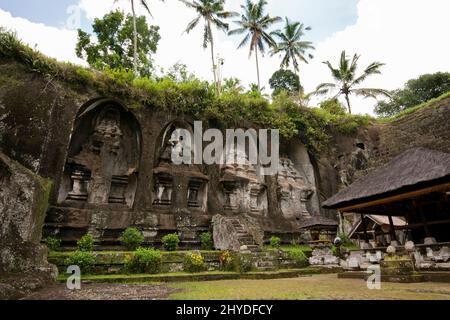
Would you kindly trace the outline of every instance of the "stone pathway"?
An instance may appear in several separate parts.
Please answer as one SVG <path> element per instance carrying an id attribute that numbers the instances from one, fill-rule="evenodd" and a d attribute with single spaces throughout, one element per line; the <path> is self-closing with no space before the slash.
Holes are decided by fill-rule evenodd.
<path id="1" fill-rule="evenodd" d="M 178 291 L 177 289 L 173 289 L 163 285 L 127 284 L 82 284 L 82 290 L 68 290 L 64 284 L 55 284 L 34 293 L 24 298 L 24 300 L 153 300 L 166 299 L 172 293 Z"/>

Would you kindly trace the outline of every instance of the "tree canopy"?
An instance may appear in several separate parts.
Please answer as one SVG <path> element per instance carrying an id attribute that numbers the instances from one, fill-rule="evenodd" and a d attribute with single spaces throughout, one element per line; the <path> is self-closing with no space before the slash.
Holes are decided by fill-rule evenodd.
<path id="1" fill-rule="evenodd" d="M 270 86 L 273 90 L 273 96 L 277 95 L 284 90 L 290 94 L 294 93 L 298 93 L 301 89 L 300 81 L 298 76 L 293 72 L 289 70 L 284 69 L 280 69 L 273 74 L 269 81 Z"/>
<path id="2" fill-rule="evenodd" d="M 415 79 L 409 80 L 405 85 L 403 89 L 394 90 L 391 94 L 392 96 L 390 100 L 386 101 L 380 101 L 375 108 L 375 113 L 382 117 L 387 117 L 392 116 L 402 111 L 421 104 L 448 92 L 450 92 L 450 73 L 437 72 L 433 74 L 424 74 Z"/>
<path id="3" fill-rule="evenodd" d="M 120 11 L 114 11 L 107 14 L 102 18 L 95 19 L 92 27 L 95 35 L 95 42 L 91 35 L 79 29 L 78 32 L 78 42 L 76 48 L 76 53 L 78 57 L 86 59 L 91 67 L 102 70 L 106 68 L 132 70 L 134 69 L 133 20 L 133 15 L 126 15 Z M 158 43 L 160 39 L 159 30 L 159 26 L 148 26 L 145 16 L 136 17 L 136 22 L 138 50 L 137 72 L 139 76 L 151 76 L 153 69 L 151 54 L 156 52 Z"/>

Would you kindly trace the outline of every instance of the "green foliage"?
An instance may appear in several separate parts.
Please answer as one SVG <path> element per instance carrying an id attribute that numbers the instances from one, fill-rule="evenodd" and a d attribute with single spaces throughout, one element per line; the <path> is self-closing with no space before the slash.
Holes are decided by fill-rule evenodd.
<path id="1" fill-rule="evenodd" d="M 300 266 L 305 267 L 309 265 L 309 260 L 305 253 L 304 252 L 300 247 L 294 247 L 288 251 L 289 258 L 293 260 Z"/>
<path id="2" fill-rule="evenodd" d="M 341 240 L 341 246 L 347 248 L 355 248 L 356 246 L 348 236 L 349 235 L 340 233 L 338 236 Z"/>
<path id="3" fill-rule="evenodd" d="M 44 239 L 44 242 L 51 252 L 52 251 L 59 251 L 61 246 L 61 240 L 57 238 L 49 236 Z"/>
<path id="4" fill-rule="evenodd" d="M 92 27 L 96 38 L 95 43 L 91 39 L 91 35 L 79 29 L 78 32 L 78 42 L 76 48 L 76 53 L 78 57 L 86 59 L 91 67 L 101 70 L 108 68 L 117 69 L 133 70 L 134 55 L 133 34 L 133 16 L 129 15 L 125 16 L 123 12 L 119 11 L 115 11 L 107 14 L 101 19 L 95 19 Z M 157 45 L 160 38 L 158 26 L 148 26 L 145 16 L 136 17 L 138 40 L 138 72 L 140 76 L 150 76 L 153 69 L 151 57 L 151 53 L 155 53 L 157 49 Z"/>
<path id="5" fill-rule="evenodd" d="M 409 80 L 405 85 L 403 89 L 399 89 L 392 92 L 392 96 L 390 100 L 386 101 L 380 101 L 375 108 L 375 113 L 381 117 L 391 117 L 403 111 L 424 103 L 440 96 L 450 91 L 450 73 L 438 72 L 434 74 L 428 74 L 422 75 L 416 79 Z"/>
<path id="6" fill-rule="evenodd" d="M 339 101 L 337 98 L 332 98 L 334 99 L 329 99 L 324 101 L 320 103 L 320 108 L 326 111 L 332 115 L 341 116 L 345 116 L 346 113 L 345 108 Z"/>
<path id="7" fill-rule="evenodd" d="M 92 234 L 88 233 L 81 238 L 81 239 L 77 241 L 77 247 L 79 251 L 87 252 L 91 252 L 93 250 L 94 244 L 94 240 Z"/>
<path id="8" fill-rule="evenodd" d="M 124 231 L 123 231 L 119 239 L 123 245 L 125 245 L 128 250 L 135 250 L 143 243 L 144 239 L 142 232 L 135 228 L 128 228 Z"/>
<path id="9" fill-rule="evenodd" d="M 91 272 L 93 267 L 95 264 L 96 260 L 94 254 L 91 252 L 78 250 L 74 252 L 67 258 L 66 257 L 65 264 L 68 265 L 75 265 L 79 267 L 83 273 L 87 274 Z"/>
<path id="10" fill-rule="evenodd" d="M 184 83 L 192 81 L 198 80 L 193 73 L 189 72 L 186 65 L 182 63 L 178 62 L 171 67 L 169 69 L 165 77 L 166 78 L 174 82 L 179 83 Z"/>
<path id="11" fill-rule="evenodd" d="M 247 273 L 255 269 L 254 266 L 252 254 L 235 253 L 233 256 L 233 263 L 234 267 L 233 268 L 235 272 L 242 273 Z"/>
<path id="12" fill-rule="evenodd" d="M 128 256 L 125 260 L 124 267 L 127 272 L 132 273 L 145 273 L 156 274 L 161 271 L 162 259 L 161 252 L 152 248 L 138 248 L 132 255 Z"/>
<path id="13" fill-rule="evenodd" d="M 184 271 L 193 273 L 200 272 L 206 270 L 206 266 L 205 264 L 204 257 L 199 253 L 190 253 L 186 254 L 184 259 L 183 266 Z"/>
<path id="14" fill-rule="evenodd" d="M 222 253 L 219 257 L 220 265 L 220 266 L 223 271 L 233 271 L 235 270 L 234 259 L 232 254 L 228 250 L 223 252 Z"/>
<path id="15" fill-rule="evenodd" d="M 315 93 L 319 95 L 327 94 L 332 91 L 336 91 L 338 96 L 344 95 L 347 103 L 348 111 L 351 115 L 350 95 L 354 94 L 360 96 L 367 98 L 376 98 L 381 95 L 389 97 L 391 95 L 387 90 L 374 88 L 356 88 L 360 85 L 370 76 L 381 73 L 380 69 L 385 64 L 378 62 L 374 62 L 367 66 L 361 74 L 357 76 L 358 62 L 361 56 L 355 54 L 351 60 L 347 56 L 345 51 L 342 51 L 340 58 L 339 65 L 335 67 L 328 61 L 325 62 L 331 73 L 335 83 L 321 83 L 316 89 Z"/>
<path id="16" fill-rule="evenodd" d="M 293 72 L 289 70 L 285 69 L 280 69 L 273 74 L 269 81 L 270 86 L 273 91 L 272 95 L 274 96 L 278 95 L 282 91 L 286 91 L 288 94 L 297 93 L 299 92 L 301 88 L 299 76 Z"/>
<path id="17" fill-rule="evenodd" d="M 432 99 L 426 102 L 421 104 L 404 110 L 390 117 L 381 119 L 378 121 L 383 122 L 388 122 L 402 117 L 409 114 L 413 113 L 418 110 L 425 108 L 434 107 L 439 107 L 442 100 L 450 98 L 450 92 L 444 94 L 437 98 Z"/>
<path id="18" fill-rule="evenodd" d="M 312 42 L 303 40 L 303 36 L 305 35 L 305 31 L 311 30 L 311 28 L 299 22 L 291 22 L 286 16 L 285 21 L 285 27 L 281 30 L 277 30 L 272 33 L 278 42 L 272 53 L 273 54 L 281 53 L 284 54 L 283 58 L 281 62 L 281 67 L 289 68 L 291 61 L 295 71 L 298 73 L 299 69 L 299 63 L 302 62 L 308 63 L 308 59 L 312 59 L 314 56 L 306 51 L 316 49 L 312 46 Z"/>
<path id="19" fill-rule="evenodd" d="M 213 238 L 211 232 L 205 232 L 200 234 L 201 248 L 203 250 L 212 250 L 213 248 Z"/>
<path id="20" fill-rule="evenodd" d="M 173 234 L 168 234 L 163 237 L 162 240 L 165 250 L 170 251 L 175 251 L 179 248 L 178 247 L 180 241 L 179 237 L 177 233 L 171 233 Z"/>
<path id="21" fill-rule="evenodd" d="M 226 93 L 242 94 L 245 90 L 240 79 L 233 77 L 231 78 L 226 78 L 223 80 L 222 91 Z"/>
<path id="22" fill-rule="evenodd" d="M 270 246 L 273 248 L 279 248 L 281 244 L 281 239 L 279 237 L 273 236 L 270 239 Z"/>

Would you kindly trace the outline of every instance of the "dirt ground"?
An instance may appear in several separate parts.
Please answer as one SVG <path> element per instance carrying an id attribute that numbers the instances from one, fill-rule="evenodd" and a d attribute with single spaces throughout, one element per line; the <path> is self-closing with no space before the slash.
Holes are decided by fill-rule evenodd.
<path id="1" fill-rule="evenodd" d="M 141 284 L 82 284 L 81 290 L 71 290 L 67 289 L 65 284 L 55 284 L 34 293 L 24 298 L 24 300 L 152 300 L 167 299 L 171 293 L 173 293 L 180 290 L 161 285 Z"/>

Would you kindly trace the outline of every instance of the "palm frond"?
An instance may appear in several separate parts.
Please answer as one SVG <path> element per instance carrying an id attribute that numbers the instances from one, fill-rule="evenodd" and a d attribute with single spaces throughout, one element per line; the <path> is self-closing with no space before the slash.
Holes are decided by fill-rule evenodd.
<path id="1" fill-rule="evenodd" d="M 315 95 L 324 95 L 329 93 L 332 89 L 336 89 L 336 84 L 332 83 L 323 83 L 319 85 L 314 92 Z"/>
<path id="2" fill-rule="evenodd" d="M 200 20 L 201 16 L 199 16 L 197 17 L 189 23 L 185 30 L 186 33 L 188 33 L 194 29 L 198 24 Z"/>
<path id="3" fill-rule="evenodd" d="M 388 97 L 389 98 L 392 96 L 390 92 L 390 91 L 382 89 L 372 88 L 360 88 L 356 89 L 352 89 L 351 92 L 359 96 L 361 96 L 365 98 L 372 98 L 376 99 L 380 96 Z"/>

